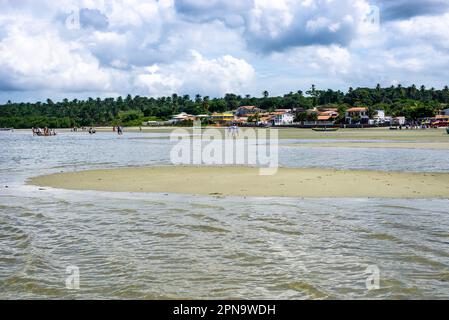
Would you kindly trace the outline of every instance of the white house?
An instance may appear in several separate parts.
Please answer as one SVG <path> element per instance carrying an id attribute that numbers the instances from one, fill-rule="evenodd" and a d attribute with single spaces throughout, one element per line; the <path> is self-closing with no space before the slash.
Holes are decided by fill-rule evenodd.
<path id="1" fill-rule="evenodd" d="M 347 110 L 345 114 L 346 122 L 352 124 L 353 122 L 353 118 L 359 118 L 360 123 L 368 123 L 369 119 L 368 112 L 368 108 L 362 107 L 355 107 Z"/>
<path id="2" fill-rule="evenodd" d="M 393 120 L 394 123 L 398 125 L 405 125 L 406 121 L 406 118 L 402 116 L 397 116 L 399 117 L 395 117 Z"/>
<path id="3" fill-rule="evenodd" d="M 372 120 L 369 120 L 369 123 L 372 124 L 377 124 L 375 125 L 381 124 L 385 124 L 387 121 L 388 123 L 387 118 L 384 110 L 377 110 L 375 115 Z"/>
<path id="4" fill-rule="evenodd" d="M 288 112 L 275 112 L 273 121 L 275 126 L 284 125 L 288 125 L 293 124 L 294 120 L 294 116 L 292 113 Z"/>
<path id="5" fill-rule="evenodd" d="M 171 120 L 169 120 L 170 124 L 171 122 L 172 124 L 190 120 L 191 121 L 195 120 L 195 116 L 188 114 L 184 112 L 181 113 L 177 115 L 174 115 Z"/>

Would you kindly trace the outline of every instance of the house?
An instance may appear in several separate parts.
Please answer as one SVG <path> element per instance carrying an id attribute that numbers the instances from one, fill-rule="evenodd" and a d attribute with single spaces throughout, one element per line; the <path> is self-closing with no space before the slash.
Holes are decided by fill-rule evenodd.
<path id="1" fill-rule="evenodd" d="M 339 115 L 338 111 L 333 109 L 327 109 L 329 110 L 319 111 L 318 110 L 317 117 L 317 121 L 323 121 L 330 122 L 335 121 L 335 120 Z"/>
<path id="2" fill-rule="evenodd" d="M 206 114 L 201 114 L 196 116 L 196 120 L 200 120 L 201 121 L 206 120 L 210 118 L 210 115 Z"/>
<path id="3" fill-rule="evenodd" d="M 283 125 L 289 125 L 293 124 L 294 120 L 294 115 L 290 112 L 281 111 L 277 111 L 270 114 L 272 117 L 273 124 L 276 126 Z"/>
<path id="4" fill-rule="evenodd" d="M 375 125 L 379 125 L 384 124 L 388 122 L 391 122 L 391 118 L 387 117 L 384 110 L 376 110 L 376 114 L 374 116 L 372 120 L 369 120 L 369 123 Z"/>
<path id="5" fill-rule="evenodd" d="M 445 116 L 449 116 L 449 108 L 447 109 L 445 109 L 440 111 L 440 115 Z"/>
<path id="6" fill-rule="evenodd" d="M 275 109 L 274 112 L 281 112 L 286 113 L 287 112 L 291 113 L 292 109 Z"/>
<path id="7" fill-rule="evenodd" d="M 353 107 L 355 108 L 350 108 L 346 110 L 345 117 L 346 122 L 350 124 L 359 124 L 357 123 L 363 124 L 367 124 L 369 121 L 368 108 L 364 107 Z"/>
<path id="8" fill-rule="evenodd" d="M 142 122 L 142 126 L 158 126 L 163 125 L 163 122 L 157 121 L 144 121 L 146 122 Z"/>
<path id="9" fill-rule="evenodd" d="M 393 123 L 399 125 L 405 125 L 406 122 L 406 118 L 403 116 L 397 116 L 399 117 L 394 117 L 393 119 Z"/>
<path id="10" fill-rule="evenodd" d="M 184 112 L 183 112 L 177 115 L 172 116 L 171 120 L 169 120 L 169 123 L 174 124 L 186 121 L 194 121 L 196 116 L 188 114 Z"/>
<path id="11" fill-rule="evenodd" d="M 254 106 L 241 106 L 236 110 L 235 115 L 238 117 L 247 117 L 251 114 L 254 114 L 263 112 L 263 110 Z"/>
<path id="12" fill-rule="evenodd" d="M 220 124 L 226 124 L 230 123 L 234 121 L 234 115 L 231 113 L 215 113 L 210 116 L 210 117 L 213 122 Z"/>

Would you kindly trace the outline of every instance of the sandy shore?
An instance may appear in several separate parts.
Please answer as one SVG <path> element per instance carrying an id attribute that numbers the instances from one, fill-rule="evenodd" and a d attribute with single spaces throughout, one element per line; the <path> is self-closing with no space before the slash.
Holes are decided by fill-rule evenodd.
<path id="1" fill-rule="evenodd" d="M 331 147 L 354 148 L 378 148 L 411 149 L 441 150 L 449 150 L 449 142 L 389 142 L 340 142 L 336 140 L 328 143 L 318 143 L 292 144 L 286 145 L 289 147 Z"/>
<path id="2" fill-rule="evenodd" d="M 55 174 L 33 178 L 29 180 L 29 184 L 35 185 L 74 190 L 89 190 L 123 192 L 148 192 L 194 194 L 220 196 L 232 195 L 239 196 L 258 196 L 332 198 L 365 198 L 369 197 L 386 198 L 449 198 L 449 173 L 406 173 L 363 171 L 344 171 L 321 169 L 308 169 L 280 168 L 277 174 L 270 176 L 258 176 L 258 169 L 245 167 L 168 167 L 123 168 L 108 170 L 97 170 Z"/>
<path id="3" fill-rule="evenodd" d="M 449 136 L 443 128 L 438 129 L 416 130 L 397 130 L 393 131 L 386 128 L 343 129 L 333 132 L 316 132 L 310 129 L 288 128 L 279 128 L 278 130 L 280 139 L 329 139 L 338 141 L 342 140 L 382 140 L 400 142 L 449 142 Z M 159 133 L 168 134 L 177 129 L 186 130 L 187 133 L 193 133 L 192 127 L 142 127 L 142 131 L 137 127 L 124 127 L 125 135 L 127 132 L 138 133 Z M 111 127 L 96 127 L 97 133 L 111 133 L 113 132 Z M 55 129 L 60 133 L 68 133 L 71 129 Z M 16 132 L 25 132 L 30 133 L 32 129 L 17 129 Z M 208 127 L 220 130 L 226 135 L 226 128 Z M 87 132 L 78 131 L 77 134 L 87 134 Z M 267 129 L 255 129 L 259 131 L 264 131 Z M 240 129 L 245 131 L 245 128 Z"/>

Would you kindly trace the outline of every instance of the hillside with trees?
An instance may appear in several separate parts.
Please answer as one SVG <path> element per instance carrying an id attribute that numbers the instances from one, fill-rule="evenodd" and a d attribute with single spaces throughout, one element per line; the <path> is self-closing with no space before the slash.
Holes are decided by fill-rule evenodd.
<path id="1" fill-rule="evenodd" d="M 394 86 L 383 88 L 379 85 L 374 88 L 350 88 L 346 93 L 338 90 L 319 90 L 313 84 L 309 91 L 291 92 L 282 96 L 271 97 L 268 91 L 264 91 L 259 98 L 248 95 L 242 96 L 230 93 L 221 98 L 214 98 L 198 95 L 194 97 L 174 94 L 170 96 L 157 98 L 136 96 L 100 99 L 74 100 L 70 101 L 66 99 L 59 102 L 54 102 L 49 99 L 45 102 L 27 103 L 17 103 L 9 102 L 0 106 L 0 127 L 17 128 L 45 127 L 60 128 L 87 126 L 101 126 L 120 125 L 129 126 L 138 125 L 144 121 L 161 120 L 168 120 L 172 115 L 183 112 L 195 115 L 236 110 L 239 106 L 252 105 L 268 111 L 279 109 L 310 109 L 318 106 L 331 105 L 337 108 L 342 112 L 348 108 L 355 106 L 364 106 L 369 108 L 369 112 L 373 113 L 377 110 L 385 110 L 386 114 L 393 116 L 404 116 L 409 120 L 434 116 L 441 108 L 446 108 L 449 101 L 449 90 L 447 86 L 440 90 L 412 85 L 411 87 Z"/>

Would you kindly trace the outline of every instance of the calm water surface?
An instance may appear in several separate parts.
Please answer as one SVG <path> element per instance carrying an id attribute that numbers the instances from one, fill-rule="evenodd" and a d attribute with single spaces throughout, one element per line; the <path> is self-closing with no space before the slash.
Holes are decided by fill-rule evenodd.
<path id="1" fill-rule="evenodd" d="M 232 197 L 223 198 L 167 194 L 144 194 L 57 190 L 24 185 L 27 178 L 48 173 L 86 169 L 169 164 L 170 143 L 163 134 L 128 133 L 121 137 L 106 133 L 90 136 L 84 133 L 69 133 L 49 138 L 32 137 L 28 132 L 0 133 L 0 298 L 125 298 L 148 299 L 171 298 L 259 298 L 282 299 L 319 298 L 449 298 L 449 200 L 353 199 L 311 199 Z M 359 149 L 302 147 L 298 148 L 282 146 L 280 160 L 281 166 L 439 172 L 449 172 L 449 150 Z M 67 266 L 77 266 L 80 271 L 80 290 L 66 290 L 65 283 Z M 374 265 L 380 269 L 380 290 L 366 290 L 367 267 Z M 283 142 L 302 143 L 298 139 Z"/>

